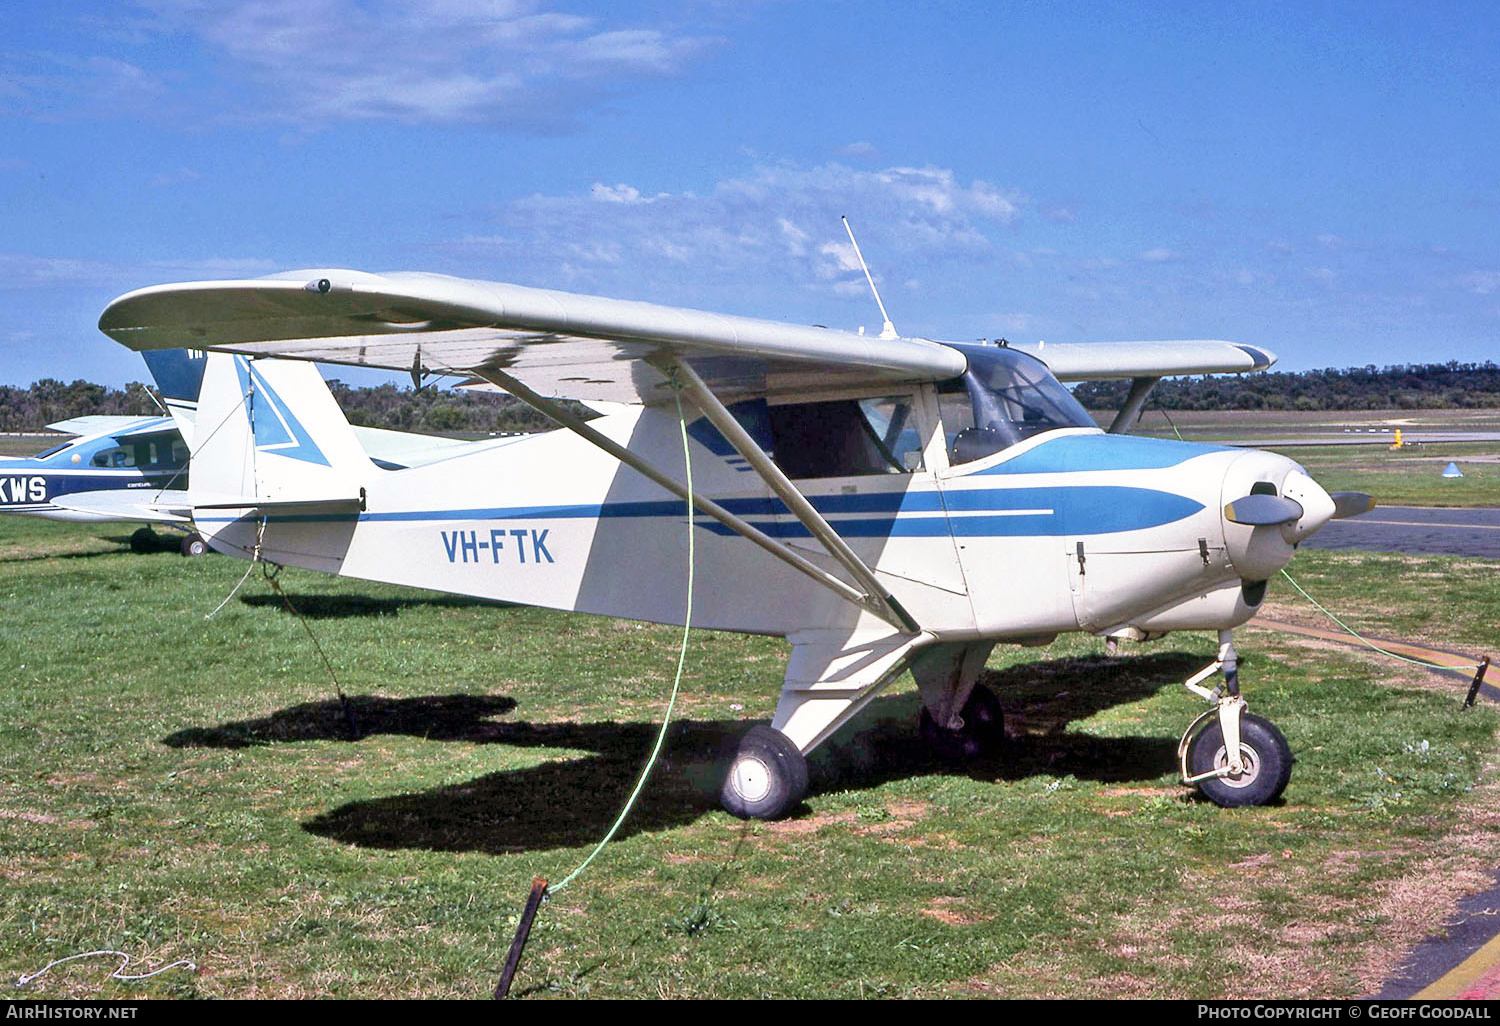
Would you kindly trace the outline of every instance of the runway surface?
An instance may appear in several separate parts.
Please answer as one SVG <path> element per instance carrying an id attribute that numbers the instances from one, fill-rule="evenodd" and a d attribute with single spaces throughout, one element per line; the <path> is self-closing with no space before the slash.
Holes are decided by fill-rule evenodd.
<path id="1" fill-rule="evenodd" d="M 1426 938 L 1414 948 L 1399 972 L 1371 997 L 1384 1000 L 1414 999 L 1424 1001 L 1500 1001 L 1500 871 L 1495 872 L 1491 888 L 1461 900 L 1458 915 L 1439 936 Z M 1305 543 L 1309 548 L 1395 552 L 1426 555 L 1454 555 L 1500 560 L 1500 508 L 1460 509 L 1409 507 L 1379 507 L 1359 517 L 1331 522 Z M 1472 675 L 1474 660 L 1458 652 L 1410 651 L 1405 653 L 1455 667 L 1441 672 Z M 1255 625 L 1357 645 L 1347 635 L 1258 619 Z M 1480 690 L 1480 700 L 1500 700 L 1494 668 Z M 1399 652 L 1412 646 L 1386 642 L 1385 646 Z M 1468 662 L 1468 670 L 1461 670 L 1454 664 Z"/>
<path id="2" fill-rule="evenodd" d="M 1500 508 L 1459 509 L 1391 506 L 1378 506 L 1373 511 L 1359 516 L 1330 522 L 1304 544 L 1313 549 L 1380 551 L 1427 555 L 1452 555 L 1500 559 Z"/>

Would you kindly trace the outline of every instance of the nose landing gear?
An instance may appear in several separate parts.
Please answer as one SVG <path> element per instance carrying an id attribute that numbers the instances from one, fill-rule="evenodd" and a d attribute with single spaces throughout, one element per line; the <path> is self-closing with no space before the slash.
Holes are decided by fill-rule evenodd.
<path id="1" fill-rule="evenodd" d="M 1293 758 L 1284 736 L 1268 719 L 1246 712 L 1246 704 L 1239 694 L 1236 654 L 1230 629 L 1219 632 L 1220 645 L 1218 659 L 1184 683 L 1187 688 L 1217 706 L 1196 718 L 1181 738 L 1178 753 L 1183 784 L 1195 785 L 1206 798 L 1223 808 L 1267 804 L 1280 797 L 1289 780 Z M 1224 682 L 1212 691 L 1200 683 L 1219 670 L 1223 672 Z"/>

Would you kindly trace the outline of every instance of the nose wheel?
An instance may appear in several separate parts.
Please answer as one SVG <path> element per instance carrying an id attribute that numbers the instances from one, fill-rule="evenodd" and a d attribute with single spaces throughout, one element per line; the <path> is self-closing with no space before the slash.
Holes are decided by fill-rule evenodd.
<path id="1" fill-rule="evenodd" d="M 1278 728 L 1266 718 L 1241 712 L 1239 727 L 1239 771 L 1230 769 L 1229 751 L 1220 722 L 1211 721 L 1190 740 L 1186 758 L 1188 776 L 1200 778 L 1196 786 L 1205 797 L 1221 807 L 1236 807 L 1267 804 L 1279 798 L 1288 783 L 1293 760 L 1288 743 Z"/>
<path id="2" fill-rule="evenodd" d="M 1199 716 L 1184 734 L 1178 752 L 1183 783 L 1196 786 L 1205 797 L 1223 808 L 1268 804 L 1281 796 L 1289 780 L 1293 758 L 1284 734 L 1270 721 L 1246 711 L 1246 704 L 1239 694 L 1237 660 L 1230 630 L 1220 631 L 1219 658 L 1184 684 L 1189 689 L 1217 706 Z M 1201 682 L 1221 670 L 1225 681 L 1213 691 L 1201 686 Z"/>

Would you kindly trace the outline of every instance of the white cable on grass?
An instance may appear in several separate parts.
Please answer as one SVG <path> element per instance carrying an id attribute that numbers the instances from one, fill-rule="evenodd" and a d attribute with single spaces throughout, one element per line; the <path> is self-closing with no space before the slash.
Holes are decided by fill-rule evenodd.
<path id="1" fill-rule="evenodd" d="M 121 963 L 109 976 L 124 981 L 133 981 L 147 979 L 173 968 L 182 967 L 195 972 L 197 965 L 188 959 L 180 959 L 151 972 L 142 974 L 126 974 L 122 971 L 133 961 L 126 953 L 116 950 L 106 949 L 81 953 L 54 960 L 36 973 L 21 976 L 14 986 L 22 987 L 41 976 L 56 966 L 74 960 L 104 955 L 112 955 L 121 959 Z"/>
<path id="2" fill-rule="evenodd" d="M 1402 655 L 1379 646 L 1362 636 L 1319 603 L 1300 586 L 1283 567 L 1281 573 L 1297 591 L 1321 612 L 1346 632 L 1368 647 L 1377 652 L 1408 663 L 1430 669 L 1459 670 L 1477 669 L 1482 663 L 1464 663 L 1451 665 L 1434 663 Z"/>

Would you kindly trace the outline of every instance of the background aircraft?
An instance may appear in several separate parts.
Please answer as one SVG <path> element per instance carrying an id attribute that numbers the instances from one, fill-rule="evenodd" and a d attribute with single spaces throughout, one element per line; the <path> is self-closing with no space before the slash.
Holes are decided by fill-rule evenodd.
<path id="1" fill-rule="evenodd" d="M 188 450 L 170 417 L 87 416 L 48 425 L 49 429 L 81 436 L 31 457 L 0 458 L 0 511 L 63 521 L 160 524 L 191 528 L 186 488 Z M 155 549 L 155 536 L 149 527 L 140 528 L 132 538 L 132 546 L 138 553 Z M 201 539 L 191 534 L 183 539 L 182 552 L 194 555 L 207 551 Z"/>
<path id="2" fill-rule="evenodd" d="M 694 626 L 786 636 L 792 651 L 772 723 L 747 732 L 722 787 L 723 804 L 737 816 L 778 817 L 796 805 L 809 787 L 805 756 L 907 669 L 921 691 L 923 736 L 958 758 L 983 750 L 1003 738 L 1002 707 L 977 678 L 994 644 L 1043 645 L 1067 630 L 1143 640 L 1173 630 L 1217 630 L 1219 658 L 1187 684 L 1212 704 L 1182 737 L 1181 776 L 1224 806 L 1273 801 L 1287 784 L 1292 761 L 1286 739 L 1241 698 L 1232 629 L 1250 619 L 1297 544 L 1333 517 L 1364 511 L 1368 496 L 1327 494 L 1294 462 L 1274 454 L 1102 433 L 1057 378 L 1130 377 L 1138 382 L 1117 429 L 1161 375 L 1264 369 L 1275 358 L 1263 350 L 1218 341 L 1048 346 L 1034 357 L 1012 347 L 880 337 L 434 275 L 314 271 L 248 281 L 190 283 L 144 289 L 116 299 L 100 318 L 103 331 L 137 350 L 191 344 L 244 353 L 454 374 L 513 393 L 568 428 L 393 471 L 372 463 L 311 365 L 238 357 L 210 362 L 203 380 L 196 468 L 190 497 L 197 526 L 220 551 L 373 580 L 613 616 L 682 623 L 687 605 L 685 502 L 696 508 Z M 631 403 L 584 423 L 552 399 Z"/>
<path id="3" fill-rule="evenodd" d="M 184 555 L 203 555 L 209 548 L 193 530 L 187 500 L 189 448 L 181 429 L 191 430 L 204 357 L 176 349 L 142 354 L 167 399 L 172 415 L 163 417 L 84 416 L 48 425 L 48 429 L 79 436 L 30 457 L 0 458 L 0 511 L 71 522 L 116 522 L 171 526 L 186 532 L 179 546 Z M 136 552 L 154 551 L 159 543 L 150 525 L 137 530 L 130 541 Z"/>

